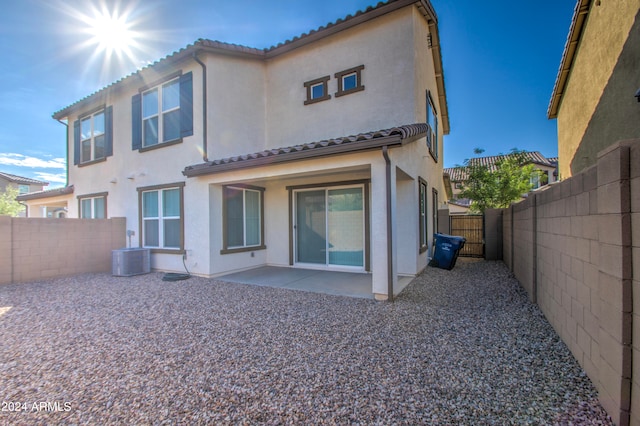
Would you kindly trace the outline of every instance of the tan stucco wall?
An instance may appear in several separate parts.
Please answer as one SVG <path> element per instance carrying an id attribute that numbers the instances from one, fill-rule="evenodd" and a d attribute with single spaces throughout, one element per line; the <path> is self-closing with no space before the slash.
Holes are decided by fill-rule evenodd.
<path id="1" fill-rule="evenodd" d="M 593 2 L 585 26 L 564 93 L 563 93 L 557 119 L 559 164 L 560 178 L 567 178 L 576 172 L 595 163 L 599 151 L 618 140 L 635 136 L 624 133 L 628 131 L 617 126 L 612 126 L 585 141 L 583 149 L 578 152 L 594 116 L 606 93 L 607 87 L 612 79 L 623 81 L 631 80 L 640 83 L 636 67 L 623 67 L 614 73 L 625 48 L 625 56 L 629 54 L 635 56 L 640 52 L 640 47 L 635 43 L 625 47 L 640 7 L 640 0 L 623 0 Z M 632 83 L 629 89 L 617 90 L 614 84 L 613 90 L 621 92 L 610 94 L 615 100 L 601 107 L 615 111 L 632 110 L 640 114 L 640 109 L 633 95 L 639 87 Z M 634 127 L 639 132 L 640 127 Z M 607 140 L 602 140 L 604 135 Z"/>
<path id="2" fill-rule="evenodd" d="M 297 49 L 269 61 L 267 67 L 267 144 L 271 147 L 285 146 L 371 131 L 415 122 L 414 106 L 412 101 L 416 95 L 412 77 L 415 71 L 413 48 L 413 19 L 414 7 L 407 7 L 325 38 L 308 47 Z M 338 85 L 334 73 L 362 65 L 362 81 L 366 90 L 340 97 L 335 96 Z M 328 88 L 331 99 L 303 106 L 307 94 L 303 83 L 329 75 Z"/>

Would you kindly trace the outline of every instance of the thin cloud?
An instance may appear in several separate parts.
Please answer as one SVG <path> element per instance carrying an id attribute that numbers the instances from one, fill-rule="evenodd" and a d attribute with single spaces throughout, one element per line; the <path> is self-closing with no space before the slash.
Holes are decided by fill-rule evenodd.
<path id="1" fill-rule="evenodd" d="M 66 184 L 66 174 L 62 173 L 63 174 L 58 174 L 42 172 L 36 172 L 35 175 L 37 180 L 39 180 L 55 184 L 56 183 L 62 184 Z"/>
<path id="2" fill-rule="evenodd" d="M 5 165 L 18 167 L 52 169 L 66 169 L 66 160 L 62 158 L 45 159 L 27 156 L 15 153 L 0 153 L 0 165 Z"/>

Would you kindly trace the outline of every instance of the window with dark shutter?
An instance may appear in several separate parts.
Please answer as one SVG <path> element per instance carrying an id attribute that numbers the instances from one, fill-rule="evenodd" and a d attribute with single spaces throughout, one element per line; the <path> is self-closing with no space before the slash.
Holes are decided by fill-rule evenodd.
<path id="1" fill-rule="evenodd" d="M 106 108 L 102 107 L 80 116 L 74 123 L 74 165 L 84 166 L 103 161 L 108 157 L 113 155 L 113 107 L 110 106 Z"/>
<path id="2" fill-rule="evenodd" d="M 184 74 L 171 76 L 154 85 L 141 89 L 139 94 L 132 96 L 132 149 L 143 151 L 182 142 L 182 138 L 193 135 L 193 91 L 192 72 Z"/>

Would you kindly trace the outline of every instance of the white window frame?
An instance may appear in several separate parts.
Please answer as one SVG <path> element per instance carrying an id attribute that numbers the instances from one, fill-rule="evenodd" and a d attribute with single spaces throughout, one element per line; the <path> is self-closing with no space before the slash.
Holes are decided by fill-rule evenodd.
<path id="1" fill-rule="evenodd" d="M 358 77 L 358 73 L 356 72 L 351 72 L 353 73 L 346 74 L 341 77 L 342 79 L 342 88 L 344 92 L 350 91 L 356 89 L 359 85 Z M 354 77 L 354 86 L 352 87 L 347 88 L 345 83 L 348 77 Z"/>
<path id="2" fill-rule="evenodd" d="M 101 195 L 79 196 L 78 198 L 79 204 L 79 208 L 78 217 L 82 219 L 100 219 L 107 218 L 107 206 L 106 193 L 105 195 Z M 96 213 L 100 210 L 96 207 L 96 200 L 103 200 L 103 206 L 102 211 L 103 217 L 98 218 Z M 88 217 L 84 216 L 83 203 L 88 202 L 90 206 L 90 216 Z"/>
<path id="3" fill-rule="evenodd" d="M 103 108 L 87 116 L 80 118 L 80 164 L 102 159 L 106 157 L 106 110 Z M 102 114 L 103 124 L 103 132 L 96 135 L 95 124 L 95 116 Z M 103 136 L 103 155 L 98 157 L 96 153 L 96 137 Z M 83 123 L 87 122 L 89 120 L 90 134 L 89 138 L 84 138 L 83 129 Z M 84 151 L 83 147 L 85 142 L 88 141 L 90 145 L 89 158 L 84 158 Z"/>
<path id="4" fill-rule="evenodd" d="M 20 195 L 23 194 L 29 193 L 30 191 L 30 185 L 19 184 L 18 187 L 18 191 Z"/>
<path id="5" fill-rule="evenodd" d="M 147 248 L 174 251 L 183 250 L 184 231 L 182 215 L 184 211 L 183 204 L 184 203 L 182 186 L 168 186 L 145 189 L 139 189 L 140 193 L 140 204 L 141 246 Z M 164 223 L 167 220 L 176 220 L 180 220 L 180 241 L 178 246 L 165 246 Z M 170 191 L 175 190 L 179 191 L 179 210 L 180 214 L 176 216 L 172 215 L 164 216 L 163 208 L 164 196 L 165 191 Z M 158 220 L 158 246 L 146 244 L 146 230 L 145 221 Z M 157 216 L 149 217 L 144 216 L 145 198 L 144 193 L 158 193 L 157 202 Z"/>
<path id="6" fill-rule="evenodd" d="M 326 95 L 325 90 L 325 84 L 323 83 L 319 83 L 315 84 L 310 87 L 311 99 L 312 100 L 323 98 Z M 319 87 L 322 89 L 322 94 L 321 92 L 318 96 L 314 96 L 314 89 L 316 88 Z"/>
<path id="7" fill-rule="evenodd" d="M 242 207 L 243 241 L 243 245 L 228 245 L 228 223 L 225 219 L 225 228 L 224 232 L 223 251 L 232 251 L 246 249 L 253 249 L 265 247 L 264 246 L 263 236 L 264 238 L 263 227 L 264 220 L 263 203 L 264 189 L 252 188 L 230 185 L 223 188 L 223 196 L 226 197 L 226 190 L 232 190 L 242 192 Z M 246 196 L 247 192 L 252 192 L 257 193 L 259 198 L 258 205 L 258 230 L 259 240 L 257 244 L 247 244 L 247 211 Z M 223 215 L 227 216 L 227 206 L 225 202 Z"/>
<path id="8" fill-rule="evenodd" d="M 178 86 L 178 96 L 180 96 L 180 78 L 176 77 L 142 92 L 141 98 L 142 135 L 142 148 L 144 148 L 159 145 L 181 139 L 179 137 L 167 140 L 164 140 L 164 118 L 166 114 L 180 110 L 180 101 L 177 106 L 164 110 L 163 109 L 163 99 L 165 88 L 170 85 L 177 84 Z M 157 116 L 157 139 L 155 143 L 151 144 L 146 144 L 146 132 L 145 121 L 155 118 Z M 145 96 L 153 92 L 157 92 L 157 112 L 148 116 L 144 115 Z"/>

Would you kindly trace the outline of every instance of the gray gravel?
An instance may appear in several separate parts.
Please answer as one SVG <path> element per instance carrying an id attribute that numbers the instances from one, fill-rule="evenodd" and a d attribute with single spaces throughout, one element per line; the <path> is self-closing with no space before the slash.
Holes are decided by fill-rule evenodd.
<path id="1" fill-rule="evenodd" d="M 0 424 L 485 424 L 611 424 L 592 385 L 536 306 L 532 306 L 519 286 L 502 263 L 460 260 L 453 272 L 430 268 L 404 291 L 394 304 L 273 288 L 234 284 L 199 278 L 173 283 L 161 281 L 161 273 L 129 278 L 92 274 L 35 283 L 0 286 L 0 406 Z"/>

